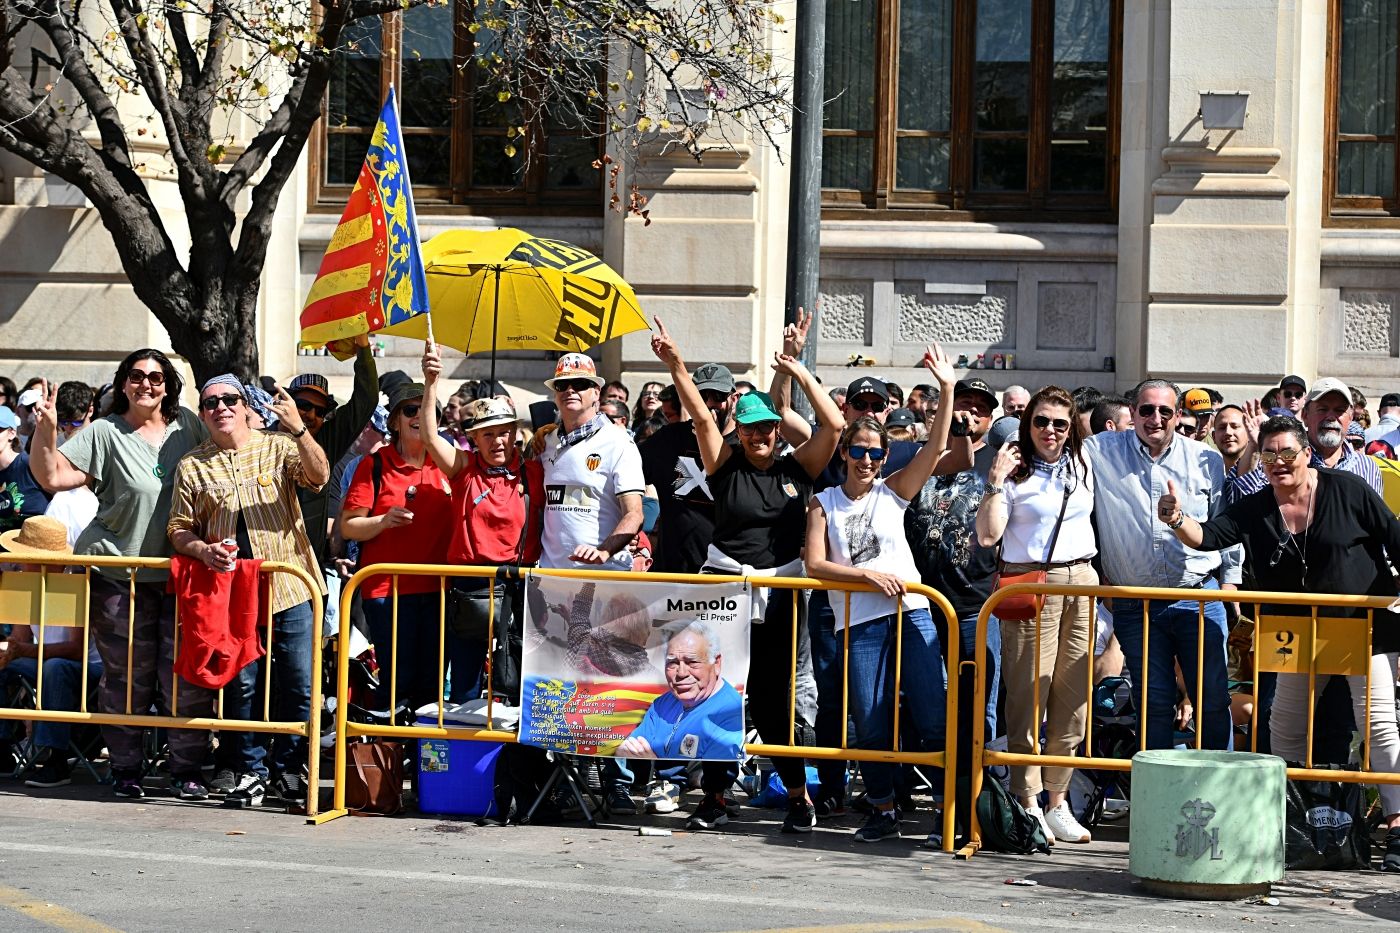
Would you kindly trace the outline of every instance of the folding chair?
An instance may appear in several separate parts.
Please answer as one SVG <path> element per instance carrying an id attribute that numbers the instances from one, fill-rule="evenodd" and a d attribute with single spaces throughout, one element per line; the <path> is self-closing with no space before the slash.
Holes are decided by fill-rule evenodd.
<path id="1" fill-rule="evenodd" d="M 70 732 L 68 752 L 75 765 L 87 771 L 95 783 L 106 784 L 112 781 L 110 774 L 100 775 L 91 758 L 102 750 L 101 731 L 75 724 Z M 32 710 L 37 708 L 38 694 L 35 684 L 24 674 L 16 674 L 7 706 L 14 709 Z M 8 777 L 19 778 L 34 762 L 39 750 L 33 744 L 32 734 L 13 744 L 16 753 L 17 767 Z M 90 683 L 88 700 L 90 707 L 96 704 L 97 683 Z M 23 721 L 13 721 L 18 726 Z"/>

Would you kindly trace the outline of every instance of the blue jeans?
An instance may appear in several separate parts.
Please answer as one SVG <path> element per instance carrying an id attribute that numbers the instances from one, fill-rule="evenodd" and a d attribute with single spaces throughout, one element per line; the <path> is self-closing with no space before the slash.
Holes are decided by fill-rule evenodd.
<path id="1" fill-rule="evenodd" d="M 1205 602 L 1204 646 L 1202 673 L 1203 697 L 1195 697 L 1198 644 L 1198 601 L 1185 599 L 1174 602 L 1150 601 L 1148 610 L 1147 709 L 1140 717 L 1148 749 L 1169 748 L 1175 744 L 1174 723 L 1178 694 L 1175 673 L 1178 664 L 1196 712 L 1196 727 L 1201 733 L 1203 749 L 1226 749 L 1232 746 L 1232 732 L 1226 647 L 1227 629 L 1224 605 L 1219 602 Z M 1114 630 L 1124 653 L 1137 693 L 1143 685 L 1143 601 L 1119 599 L 1113 601 Z M 1218 589 L 1214 580 L 1208 580 L 1204 589 Z"/>
<path id="2" fill-rule="evenodd" d="M 313 630 L 319 634 L 320 622 L 313 618 L 310 600 L 273 614 L 271 658 L 272 670 L 271 721 L 306 722 L 310 712 L 311 678 L 320 674 L 311 670 Z M 221 735 L 229 747 L 225 754 L 225 743 L 221 742 L 218 764 L 239 773 L 253 772 L 266 779 L 269 775 L 269 750 L 273 775 L 299 772 L 306 750 L 305 737 L 240 732 Z M 225 717 L 239 719 L 263 719 L 264 683 L 263 669 L 269 658 L 265 657 L 244 667 L 225 689 Z"/>
<path id="3" fill-rule="evenodd" d="M 78 661 L 60 658 L 49 657 L 45 659 L 41 703 L 45 710 L 76 711 L 80 708 L 82 684 L 82 667 Z M 67 750 L 70 743 L 71 723 L 35 721 L 33 736 L 35 745 L 41 748 L 54 748 Z M 14 658 L 0 673 L 0 684 L 18 676 L 25 678 L 31 686 L 37 685 L 38 658 Z M 88 667 L 89 688 L 95 688 L 102 675 L 103 668 L 100 661 L 92 661 Z"/>
<path id="4" fill-rule="evenodd" d="M 976 708 L 984 709 L 985 727 L 985 741 L 989 743 L 997 736 L 997 711 L 1001 669 L 1001 626 L 997 617 L 991 616 L 988 622 L 985 653 L 982 663 L 986 671 L 985 695 L 973 702 L 975 687 L 975 673 L 971 668 L 960 671 L 960 699 L 959 747 L 965 752 L 971 748 L 971 711 Z M 975 658 L 977 615 L 958 619 L 960 639 L 960 659 L 967 662 Z M 948 663 L 954 663 L 949 656 Z"/>
<path id="5" fill-rule="evenodd" d="M 393 614 L 391 597 L 365 598 L 363 606 L 379 669 L 376 703 L 380 710 L 391 711 L 396 704 L 390 701 L 391 675 L 395 678 L 396 700 L 407 703 L 413 708 L 437 702 L 439 686 L 439 593 L 431 592 L 399 595 L 397 652 L 393 640 Z"/>
<path id="6" fill-rule="evenodd" d="M 842 687 L 846 677 L 844 651 L 844 637 L 834 631 L 834 612 L 831 607 L 829 590 L 812 590 L 808 604 L 808 621 L 813 669 L 817 687 L 817 712 L 814 726 L 816 745 L 823 747 L 840 747 L 842 737 L 849 729 L 842 717 Z M 821 797 L 844 800 L 846 762 L 819 760 L 816 766 L 821 785 Z"/>
<path id="7" fill-rule="evenodd" d="M 893 749 L 893 712 L 900 697 L 895 692 L 896 618 L 893 614 L 853 626 L 850 635 L 850 697 L 856 726 L 857 748 L 875 750 Z M 946 721 L 946 675 L 938 632 L 927 609 L 914 609 L 903 613 L 900 681 L 905 708 L 912 719 L 923 751 L 943 749 Z M 864 762 L 861 767 L 869 800 L 877 805 L 893 801 L 896 765 L 882 762 Z"/>

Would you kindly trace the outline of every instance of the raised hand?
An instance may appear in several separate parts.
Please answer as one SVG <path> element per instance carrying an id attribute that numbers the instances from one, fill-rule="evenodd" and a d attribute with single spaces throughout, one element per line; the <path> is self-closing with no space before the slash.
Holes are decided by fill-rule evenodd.
<path id="1" fill-rule="evenodd" d="M 657 326 L 657 331 L 651 338 L 651 350 L 669 369 L 684 368 L 684 364 L 674 340 L 667 331 L 658 315 L 654 319 Z"/>
<path id="2" fill-rule="evenodd" d="M 1177 515 L 1180 509 L 1180 505 L 1176 493 L 1174 481 L 1167 479 L 1167 492 L 1159 499 L 1158 508 L 1158 518 L 1166 524 L 1170 524 Z"/>
<path id="3" fill-rule="evenodd" d="M 1244 414 L 1244 425 L 1252 443 L 1257 447 L 1259 440 L 1259 431 L 1264 422 L 1268 420 L 1268 415 L 1263 409 L 1261 402 L 1255 399 L 1250 399 L 1243 404 Z"/>
<path id="4" fill-rule="evenodd" d="M 1018 443 L 1008 441 L 998 451 L 988 474 L 989 481 L 994 485 L 1000 485 L 1010 476 L 1014 473 L 1021 463 L 1021 455 Z"/>
<path id="5" fill-rule="evenodd" d="M 270 407 L 278 417 L 279 425 L 292 434 L 299 434 L 304 427 L 304 423 L 297 408 L 294 400 L 283 387 L 278 386 Z"/>
<path id="6" fill-rule="evenodd" d="M 434 385 L 442 373 L 442 365 L 440 352 L 432 340 L 427 340 L 425 344 L 421 365 L 425 385 Z"/>
<path id="7" fill-rule="evenodd" d="M 34 406 L 35 432 L 39 436 L 41 427 L 51 430 L 56 434 L 58 426 L 57 421 L 55 403 L 57 389 L 56 386 L 49 389 L 47 393 L 38 400 Z"/>
<path id="8" fill-rule="evenodd" d="M 809 330 L 814 319 L 814 314 L 806 312 L 800 306 L 797 310 L 796 321 L 785 326 L 783 333 L 783 355 L 800 358 L 805 347 Z"/>
<path id="9" fill-rule="evenodd" d="M 782 373 L 794 378 L 798 378 L 805 372 L 805 368 L 795 356 L 775 352 L 771 368 L 776 372 Z"/>
<path id="10" fill-rule="evenodd" d="M 956 372 L 950 360 L 939 344 L 935 342 L 927 347 L 921 362 L 924 367 L 928 369 L 938 382 L 945 393 L 956 383 Z"/>

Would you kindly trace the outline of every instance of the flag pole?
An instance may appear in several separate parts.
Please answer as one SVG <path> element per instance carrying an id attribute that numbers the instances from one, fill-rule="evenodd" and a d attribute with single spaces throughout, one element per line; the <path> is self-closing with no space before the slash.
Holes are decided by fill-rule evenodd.
<path id="1" fill-rule="evenodd" d="M 389 90 L 394 102 L 396 116 L 399 118 L 400 138 L 402 138 L 402 123 L 401 106 L 396 91 L 393 77 L 390 77 Z M 428 310 L 424 315 L 426 319 L 426 340 L 428 344 L 435 345 L 432 321 L 432 310 L 430 306 Z M 412 189 L 406 150 L 401 161 L 404 178 L 405 190 L 409 193 L 410 199 Z M 421 256 L 421 248 L 422 240 L 418 227 L 416 208 L 413 212 L 414 237 L 419 246 Z"/>
<path id="2" fill-rule="evenodd" d="M 494 267 L 493 311 L 492 344 L 490 379 L 490 392 L 495 395 L 498 326 L 501 266 L 498 262 Z"/>

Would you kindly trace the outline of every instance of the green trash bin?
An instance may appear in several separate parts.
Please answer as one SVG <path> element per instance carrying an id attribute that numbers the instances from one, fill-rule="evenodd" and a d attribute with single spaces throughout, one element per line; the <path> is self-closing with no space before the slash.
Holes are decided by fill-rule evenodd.
<path id="1" fill-rule="evenodd" d="M 1241 752 L 1181 750 L 1153 750 L 1137 753 L 1132 760 L 1132 803 L 1130 833 L 1130 870 L 1150 892 L 1186 899 L 1225 900 L 1269 893 L 1271 883 L 1282 879 L 1285 867 L 1286 770 L 1282 758 Z"/>

